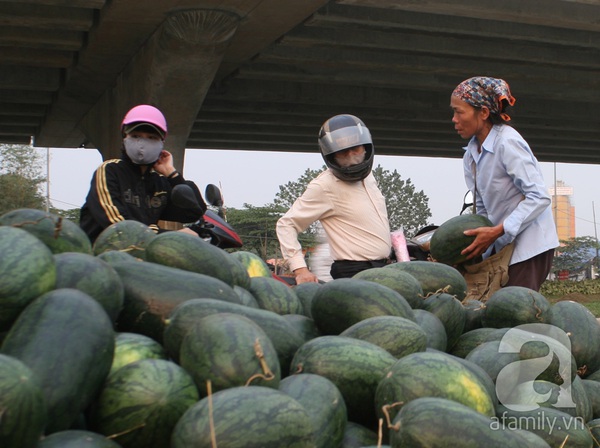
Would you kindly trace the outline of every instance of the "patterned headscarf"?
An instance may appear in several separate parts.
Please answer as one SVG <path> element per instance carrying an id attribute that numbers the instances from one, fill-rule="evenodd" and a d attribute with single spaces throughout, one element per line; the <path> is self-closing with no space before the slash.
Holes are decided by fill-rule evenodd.
<path id="1" fill-rule="evenodd" d="M 509 86 L 504 80 L 495 78 L 478 76 L 467 79 L 458 85 L 453 92 L 452 95 L 462 100 L 475 107 L 479 108 L 484 106 L 488 108 L 491 113 L 500 115 L 506 121 L 510 121 L 510 117 L 502 111 L 502 100 L 507 100 L 511 107 L 517 101 L 511 94 Z"/>

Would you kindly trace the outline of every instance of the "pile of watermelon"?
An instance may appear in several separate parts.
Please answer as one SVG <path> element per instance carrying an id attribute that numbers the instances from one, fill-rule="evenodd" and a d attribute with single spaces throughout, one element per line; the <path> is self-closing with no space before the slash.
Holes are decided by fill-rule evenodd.
<path id="1" fill-rule="evenodd" d="M 541 294 L 525 288 L 505 287 L 484 302 L 464 300 L 467 286 L 459 272 L 448 264 L 420 261 L 397 263 L 361 272 L 353 278 L 291 286 L 273 277 L 263 260 L 246 251 L 228 253 L 183 232 L 154 233 L 139 223 L 125 220 L 106 229 L 93 246 L 75 224 L 52 214 L 35 210 L 17 210 L 0 216 L 0 448 L 102 447 L 145 448 L 222 448 L 497 447 L 593 447 L 600 441 L 600 324 L 585 307 L 569 300 L 551 304 Z"/>

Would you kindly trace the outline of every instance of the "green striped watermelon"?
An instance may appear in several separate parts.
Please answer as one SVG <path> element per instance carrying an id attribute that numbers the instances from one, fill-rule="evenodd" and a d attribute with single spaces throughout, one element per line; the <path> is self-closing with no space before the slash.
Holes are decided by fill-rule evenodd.
<path id="1" fill-rule="evenodd" d="M 551 303 L 542 295 L 538 292 L 525 287 L 517 286 L 508 286 L 500 289 L 491 295 L 488 299 L 482 315 L 482 324 L 484 327 L 505 328 L 509 328 L 524 324 L 533 323 L 549 323 Z"/>
<path id="2" fill-rule="evenodd" d="M 294 398 L 306 409 L 314 429 L 314 436 L 316 448 L 328 448 L 341 447 L 347 422 L 347 409 L 343 397 L 335 384 L 323 376 L 312 374 L 300 374 L 288 376 L 280 382 L 279 390 Z"/>
<path id="3" fill-rule="evenodd" d="M 427 347 L 444 352 L 447 350 L 447 336 L 446 331 L 442 322 L 437 316 L 429 311 L 421 309 L 415 309 L 414 312 L 415 320 L 425 332 L 427 337 Z"/>
<path id="4" fill-rule="evenodd" d="M 351 326 L 367 318 L 376 316 L 387 315 L 403 317 L 414 321 L 414 313 L 407 301 L 397 292 L 386 286 L 370 281 L 352 278 L 340 278 L 322 285 L 313 297 L 311 311 L 313 319 L 322 334 L 327 335 L 339 334 Z"/>
<path id="5" fill-rule="evenodd" d="M 37 297 L 53 289 L 56 282 L 56 269 L 53 254 L 47 246 L 32 234 L 24 230 L 8 226 L 0 226 L 0 270 L 1 274 L 0 279 L 0 331 L 6 331 L 24 308 Z"/>
<path id="6" fill-rule="evenodd" d="M 460 301 L 455 296 L 445 293 L 435 293 L 427 296 L 423 303 L 423 309 L 427 310 L 438 317 L 444 326 L 446 332 L 448 349 L 451 350 L 453 346 L 463 332 L 466 320 L 466 312 L 464 307 Z"/>
<path id="7" fill-rule="evenodd" d="M 466 297 L 467 285 L 463 276 L 458 270 L 451 266 L 442 263 L 438 263 L 427 261 L 418 260 L 409 262 L 392 263 L 384 267 L 387 269 L 399 269 L 410 274 L 419 281 L 423 291 L 423 295 L 427 296 L 429 294 L 442 291 L 455 296 L 460 302 Z"/>
<path id="8" fill-rule="evenodd" d="M 124 287 L 120 277 L 111 265 L 94 256 L 88 254 L 72 252 L 66 252 L 54 255 L 57 276 L 56 281 L 56 288 L 74 288 L 86 293 L 100 303 L 107 313 L 112 322 L 116 322 L 117 318 L 123 307 L 124 297 Z"/>
<path id="9" fill-rule="evenodd" d="M 450 355 L 440 352 L 427 352 L 412 353 L 400 359 L 390 367 L 384 378 L 378 384 L 375 397 L 376 408 L 379 418 L 384 416 L 383 408 L 396 403 L 403 403 L 396 408 L 390 409 L 390 417 L 394 417 L 400 408 L 412 400 L 423 397 L 438 397 L 453 400 L 468 406 L 483 415 L 490 417 L 494 415 L 494 400 L 490 395 L 486 386 L 479 377 L 462 363 Z"/>
<path id="10" fill-rule="evenodd" d="M 270 339 L 258 324 L 246 317 L 231 313 L 219 313 L 206 316 L 197 321 L 197 325 L 191 327 L 182 341 L 179 356 L 179 364 L 191 374 L 203 398 L 208 394 L 207 385 L 208 380 L 212 383 L 212 390 L 216 392 L 224 389 L 247 385 L 278 388 L 281 377 L 281 371 L 277 353 Z"/>
<path id="11" fill-rule="evenodd" d="M 109 376 L 99 395 L 91 407 L 89 422 L 91 429 L 101 434 L 113 436 L 115 441 L 124 447 L 131 448 L 161 448 L 168 447 L 172 431 L 180 417 L 199 399 L 198 392 L 191 376 L 182 368 L 171 361 L 159 359 L 145 359 L 125 365 Z"/>
<path id="12" fill-rule="evenodd" d="M 459 337 L 449 353 L 459 357 L 464 358 L 473 350 L 482 344 L 489 341 L 489 337 L 495 333 L 498 329 L 487 327 L 478 328 L 463 332 Z M 501 338 L 497 338 L 498 342 Z"/>
<path id="13" fill-rule="evenodd" d="M 227 448 L 315 448 L 314 429 L 307 411 L 297 400 L 278 390 L 259 386 L 251 387 L 239 387 L 223 390 L 201 400 L 186 411 L 173 430 L 170 448 L 214 448 L 215 446 Z"/>
<path id="14" fill-rule="evenodd" d="M 430 242 L 430 249 L 431 257 L 438 262 L 453 266 L 466 262 L 466 256 L 461 254 L 462 250 L 469 246 L 474 240 L 476 236 L 468 236 L 464 235 L 464 231 L 481 227 L 492 227 L 493 223 L 485 216 L 476 214 L 464 214 L 449 219 L 439 226 L 432 235 Z"/>
<path id="15" fill-rule="evenodd" d="M 302 305 L 303 314 L 312 319 L 311 311 L 312 301 L 317 290 L 321 287 L 320 283 L 307 282 L 305 283 L 297 284 L 292 286 L 292 288 L 296 294 L 300 301 Z"/>
<path id="16" fill-rule="evenodd" d="M 282 282 L 277 280 L 272 277 L 258 276 L 250 278 L 250 285 L 248 289 L 255 299 L 261 309 L 271 311 L 281 315 L 288 314 L 303 314 L 302 303 L 292 288 Z"/>
<path id="17" fill-rule="evenodd" d="M 92 245 L 86 233 L 75 223 L 56 214 L 36 209 L 23 208 L 10 211 L 0 216 L 0 225 L 17 227 L 29 232 L 43 242 L 51 251 L 54 254 L 66 252 L 76 252 L 88 254 L 92 255 Z"/>
<path id="18" fill-rule="evenodd" d="M 405 318 L 396 316 L 375 316 L 363 320 L 353 325 L 342 332 L 340 336 L 350 337 L 370 342 L 386 350 L 396 358 L 400 358 L 412 353 L 426 350 L 427 346 L 427 336 L 424 330 L 415 322 Z"/>
<path id="19" fill-rule="evenodd" d="M 353 278 L 371 281 L 389 287 L 402 295 L 413 309 L 422 308 L 423 290 L 419 281 L 413 276 L 407 272 L 397 269 L 386 269 L 384 266 L 379 268 L 373 268 L 362 271 L 356 274 Z"/>
<path id="20" fill-rule="evenodd" d="M 167 355 L 163 346 L 153 339 L 142 334 L 122 332 L 116 334 L 114 354 L 110 372 L 111 373 L 128 364 L 144 359 L 167 359 Z"/>
<path id="21" fill-rule="evenodd" d="M 19 360 L 13 357 L 0 354 L 0 446 L 8 448 L 36 448 L 40 438 L 43 434 L 47 419 L 47 411 L 44 396 L 40 385 L 34 376 L 32 370 Z"/>
<path id="22" fill-rule="evenodd" d="M 375 427 L 377 421 L 374 406 L 374 397 L 377 386 L 386 373 L 387 369 L 398 360 L 384 349 L 369 342 L 347 337 L 330 335 L 318 337 L 307 342 L 298 349 L 292 361 L 291 373 L 312 373 L 326 377 L 336 385 L 344 398 L 347 407 L 349 420 L 362 424 L 370 428 Z"/>
<path id="23" fill-rule="evenodd" d="M 516 430 L 504 427 L 487 417 L 467 406 L 458 402 L 441 397 L 422 397 L 411 401 L 403 406 L 393 420 L 389 433 L 392 448 L 418 447 L 439 448 L 455 447 L 466 448 L 540 448 L 549 446 L 542 438 L 527 434 L 525 430 Z"/>
<path id="24" fill-rule="evenodd" d="M 377 446 L 379 437 L 377 432 L 360 424 L 348 420 L 344 433 L 344 437 L 342 443 L 342 448 L 360 448 L 372 445 Z"/>
<path id="25" fill-rule="evenodd" d="M 121 445 L 104 436 L 97 433 L 86 430 L 77 430 L 73 429 L 54 433 L 40 441 L 36 448 L 121 448 Z"/>
<path id="26" fill-rule="evenodd" d="M 144 260 L 146 247 L 151 240 L 157 235 L 150 227 L 138 221 L 132 220 L 124 220 L 112 224 L 101 232 L 93 243 L 92 248 L 93 254 L 98 255 L 113 250 L 122 251 L 131 255 L 136 258 Z"/>

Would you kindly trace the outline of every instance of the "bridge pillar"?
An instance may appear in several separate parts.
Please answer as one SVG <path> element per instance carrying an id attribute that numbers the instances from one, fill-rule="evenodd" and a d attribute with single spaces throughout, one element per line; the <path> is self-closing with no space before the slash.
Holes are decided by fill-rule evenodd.
<path id="1" fill-rule="evenodd" d="M 120 157 L 122 140 L 119 129 L 122 118 L 129 109 L 138 104 L 150 104 L 159 108 L 165 115 L 168 125 L 168 134 L 165 146 L 174 156 L 176 168 L 183 170 L 185 146 L 194 122 L 227 48 L 238 27 L 239 17 L 231 13 L 222 11 L 198 9 L 173 12 L 141 48 L 119 77 L 114 88 L 104 95 L 84 118 L 81 126 L 87 138 L 100 152 L 104 160 Z"/>

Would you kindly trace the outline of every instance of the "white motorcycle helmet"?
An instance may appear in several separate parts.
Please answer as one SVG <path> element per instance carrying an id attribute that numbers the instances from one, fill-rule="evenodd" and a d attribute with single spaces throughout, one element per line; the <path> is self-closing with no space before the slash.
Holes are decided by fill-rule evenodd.
<path id="1" fill-rule="evenodd" d="M 374 156 L 374 148 L 370 132 L 363 122 L 355 116 L 346 114 L 337 115 L 327 120 L 320 129 L 318 141 L 323 158 L 327 166 L 337 178 L 344 181 L 353 182 L 362 180 L 368 176 L 372 168 Z M 359 164 L 346 167 L 341 167 L 335 162 L 333 154 L 340 151 L 350 148 L 355 147 L 363 144 L 366 153 L 364 161 Z"/>

